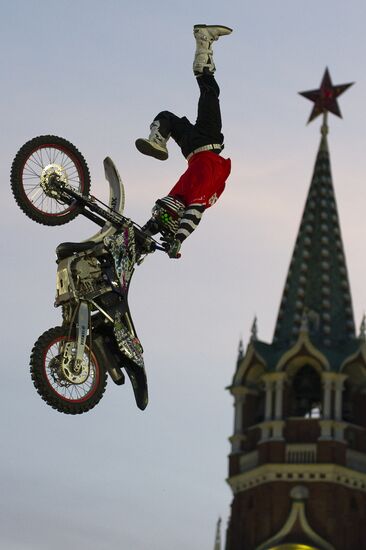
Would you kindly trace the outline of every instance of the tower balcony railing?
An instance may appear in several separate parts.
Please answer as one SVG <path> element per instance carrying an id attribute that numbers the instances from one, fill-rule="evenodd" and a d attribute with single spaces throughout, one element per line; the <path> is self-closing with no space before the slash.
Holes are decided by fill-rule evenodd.
<path id="1" fill-rule="evenodd" d="M 285 463 L 294 464 L 312 464 L 317 462 L 317 444 L 287 444 L 285 447 Z M 241 456 L 239 462 L 239 469 L 240 473 L 247 472 L 256 468 L 259 464 L 259 454 L 257 450 L 245 453 Z M 364 465 L 366 472 L 366 455 Z M 359 457 L 353 457 L 354 460 L 359 459 Z"/>
<path id="2" fill-rule="evenodd" d="M 287 444 L 285 452 L 285 459 L 286 463 L 299 464 L 305 464 L 316 463 L 317 459 L 317 444 Z"/>

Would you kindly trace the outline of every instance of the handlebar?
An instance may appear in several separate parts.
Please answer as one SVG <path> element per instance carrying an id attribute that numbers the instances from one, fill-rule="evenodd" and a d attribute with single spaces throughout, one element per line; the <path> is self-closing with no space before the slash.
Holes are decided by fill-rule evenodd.
<path id="1" fill-rule="evenodd" d="M 163 246 L 158 243 L 157 244 L 154 240 L 155 250 L 161 251 L 167 253 L 167 251 Z"/>
<path id="2" fill-rule="evenodd" d="M 140 243 L 141 247 L 146 250 L 147 253 L 157 251 L 155 250 L 161 251 L 167 253 L 166 248 L 164 247 L 157 241 L 151 236 L 147 235 L 137 223 L 133 222 L 136 240 Z"/>

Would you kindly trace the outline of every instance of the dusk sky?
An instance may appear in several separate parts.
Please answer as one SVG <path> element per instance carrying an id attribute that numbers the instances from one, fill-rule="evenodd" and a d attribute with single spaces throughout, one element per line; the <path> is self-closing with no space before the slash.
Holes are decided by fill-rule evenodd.
<path id="1" fill-rule="evenodd" d="M 326 66 L 335 84 L 356 82 L 339 100 L 343 120 L 330 115 L 329 149 L 357 328 L 366 309 L 366 75 L 365 2 L 361 0 L 201 0 L 169 1 L 79 0 L 0 0 L 1 126 L 0 167 L 1 184 L 2 392 L 0 407 L 0 550 L 213 550 L 216 520 L 223 517 L 222 538 L 230 512 L 231 493 L 225 481 L 233 422 L 232 398 L 226 389 L 233 376 L 240 336 L 247 345 L 253 320 L 257 315 L 259 339 L 270 342 L 320 139 L 320 118 L 306 126 L 312 104 L 297 93 L 319 87 Z M 51 228 L 35 224 L 20 211 L 11 194 L 9 177 L 12 160 L 23 143 L 38 135 L 53 134 L 70 140 L 84 155 L 92 173 L 92 193 L 103 200 L 109 196 L 102 163 L 107 154 L 116 162 L 126 188 L 126 215 L 143 225 L 156 198 L 164 196 L 187 166 L 175 143 L 169 142 L 169 161 L 162 162 L 140 155 L 133 144 L 137 137 L 147 137 L 151 118 L 163 108 L 195 120 L 198 88 L 192 73 L 194 46 L 192 28 L 194 23 L 223 24 L 235 30 L 214 45 L 225 138 L 224 156 L 232 159 L 232 172 L 221 200 L 205 214 L 200 227 L 182 247 L 182 258 L 177 261 L 157 252 L 137 269 L 130 290 L 130 309 L 144 350 L 151 400 L 144 413 L 136 407 L 129 382 L 118 388 L 110 379 L 103 400 L 90 412 L 76 417 L 57 413 L 43 402 L 32 385 L 28 361 L 33 344 L 44 331 L 61 323 L 61 312 L 53 307 L 55 292 L 55 248 L 60 242 L 84 240 L 96 232 L 96 226 L 80 217 L 66 226 Z"/>

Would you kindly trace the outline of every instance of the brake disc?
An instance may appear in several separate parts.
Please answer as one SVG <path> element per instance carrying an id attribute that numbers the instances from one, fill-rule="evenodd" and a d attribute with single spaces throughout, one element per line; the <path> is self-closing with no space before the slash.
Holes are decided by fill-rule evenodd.
<path id="1" fill-rule="evenodd" d="M 41 174 L 40 179 L 40 185 L 44 191 L 46 195 L 47 195 L 53 198 L 60 198 L 60 190 L 52 185 L 53 180 L 54 182 L 54 177 L 56 177 L 59 184 L 61 182 L 66 184 L 68 183 L 68 179 L 66 171 L 60 164 L 53 163 L 44 167 Z"/>
<path id="2" fill-rule="evenodd" d="M 69 383 L 76 384 L 82 384 L 86 381 L 88 377 L 90 372 L 89 364 L 89 360 L 84 353 L 82 361 L 76 361 L 76 346 L 75 342 L 67 342 L 65 345 L 61 365 L 61 370 L 62 374 Z"/>

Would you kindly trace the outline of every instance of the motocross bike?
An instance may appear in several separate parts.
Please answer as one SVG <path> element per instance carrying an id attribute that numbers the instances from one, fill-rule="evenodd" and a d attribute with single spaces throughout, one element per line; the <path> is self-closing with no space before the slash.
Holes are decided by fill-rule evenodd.
<path id="1" fill-rule="evenodd" d="M 136 265 L 155 249 L 166 250 L 145 234 L 137 224 L 123 216 L 125 198 L 123 184 L 113 161 L 107 157 L 104 161 L 105 175 L 110 187 L 109 205 L 104 204 L 90 194 L 90 174 L 85 159 L 73 144 L 63 138 L 49 135 L 36 137 L 24 144 L 16 155 L 11 168 L 11 186 L 17 204 L 28 217 L 41 224 L 52 226 L 65 224 L 81 214 L 97 224 L 101 230 L 84 242 L 63 242 L 57 248 L 56 306 L 62 308 L 62 325 L 48 330 L 36 341 L 31 353 L 30 364 L 32 380 L 39 394 L 48 405 L 65 414 L 79 414 L 90 410 L 101 400 L 106 387 L 108 374 L 117 385 L 124 385 L 126 372 L 131 382 L 137 406 L 143 411 L 148 404 L 148 389 L 143 357 L 143 349 L 136 333 L 127 301 L 130 282 Z"/>

